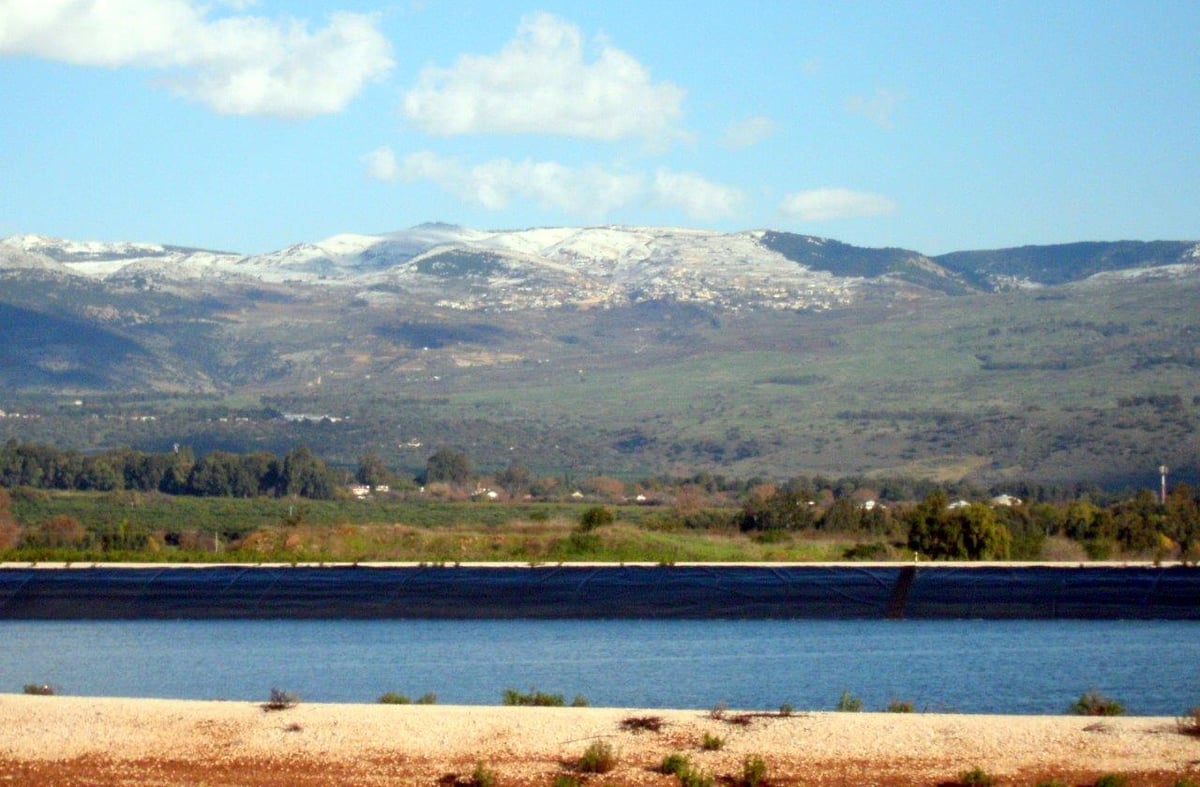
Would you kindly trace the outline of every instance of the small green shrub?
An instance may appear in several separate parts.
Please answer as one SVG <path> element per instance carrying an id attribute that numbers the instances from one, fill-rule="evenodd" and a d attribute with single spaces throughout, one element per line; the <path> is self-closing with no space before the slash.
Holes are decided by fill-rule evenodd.
<path id="1" fill-rule="evenodd" d="M 557 774 L 553 783 L 553 787 L 580 787 L 581 783 L 580 779 L 574 775 L 566 774 Z"/>
<path id="2" fill-rule="evenodd" d="M 1189 778 L 1181 778 L 1174 781 L 1172 787 L 1199 787 L 1196 781 Z"/>
<path id="3" fill-rule="evenodd" d="M 295 693 L 286 691 L 276 688 L 272 688 L 269 694 L 269 698 L 267 702 L 262 705 L 263 709 L 269 711 L 278 711 L 291 708 L 298 704 L 301 700 L 300 695 Z"/>
<path id="4" fill-rule="evenodd" d="M 587 699 L 581 694 L 576 694 L 571 703 L 572 707 L 588 707 L 589 703 Z"/>
<path id="5" fill-rule="evenodd" d="M 23 693 L 27 695 L 44 696 L 52 696 L 56 694 L 56 690 L 51 684 L 45 683 L 31 683 L 23 685 Z"/>
<path id="6" fill-rule="evenodd" d="M 393 692 L 387 692 L 379 697 L 377 702 L 381 704 L 387 704 L 404 705 L 413 704 L 414 702 L 408 695 L 401 694 Z M 438 699 L 436 693 L 429 692 L 422 695 L 416 699 L 414 704 L 429 705 L 436 704 Z"/>
<path id="7" fill-rule="evenodd" d="M 615 768 L 619 758 L 617 753 L 610 743 L 603 741 L 594 741 L 585 751 L 578 761 L 578 768 L 581 772 L 588 773 L 602 774 L 610 772 Z"/>
<path id="8" fill-rule="evenodd" d="M 615 516 L 611 510 L 602 506 L 594 506 L 585 510 L 580 517 L 579 526 L 579 530 L 585 533 L 590 532 L 602 526 L 612 524 L 615 520 Z"/>
<path id="9" fill-rule="evenodd" d="M 834 709 L 839 712 L 860 712 L 863 706 L 862 699 L 844 690 Z"/>
<path id="10" fill-rule="evenodd" d="M 890 713 L 914 713 L 914 706 L 912 702 L 907 700 L 893 700 L 887 706 L 886 711 Z"/>
<path id="11" fill-rule="evenodd" d="M 743 787 L 760 787 L 766 784 L 767 765 L 761 756 L 755 755 L 748 755 L 743 761 L 741 778 L 739 784 Z"/>
<path id="12" fill-rule="evenodd" d="M 792 705 L 788 703 L 782 703 L 779 708 L 779 715 L 783 717 L 789 717 L 794 713 L 794 709 Z"/>
<path id="13" fill-rule="evenodd" d="M 473 787 L 495 787 L 497 783 L 497 777 L 496 773 L 481 762 L 476 764 L 469 783 Z"/>
<path id="14" fill-rule="evenodd" d="M 1094 787 L 1127 787 L 1129 782 L 1125 776 L 1117 774 L 1105 774 L 1098 778 L 1094 784 Z"/>
<path id="15" fill-rule="evenodd" d="M 1121 703 L 1113 699 L 1104 696 L 1094 689 L 1085 693 L 1068 708 L 1074 715 L 1099 716 L 1114 716 L 1123 714 L 1125 710 Z"/>
<path id="16" fill-rule="evenodd" d="M 684 771 L 689 769 L 691 765 L 690 759 L 686 754 L 678 753 L 673 753 L 665 756 L 658 770 L 663 774 L 668 775 L 677 775 Z"/>
<path id="17" fill-rule="evenodd" d="M 681 786 L 682 787 L 714 787 L 715 783 L 713 777 L 698 769 L 690 767 L 676 774 Z"/>
<path id="18" fill-rule="evenodd" d="M 726 703 L 722 702 L 718 702 L 709 710 L 709 718 L 715 720 L 724 720 L 728 707 Z"/>
<path id="19" fill-rule="evenodd" d="M 996 783 L 994 777 L 989 774 L 977 766 L 976 768 L 959 774 L 959 783 L 965 787 L 992 787 Z"/>
<path id="20" fill-rule="evenodd" d="M 534 687 L 526 694 L 510 688 L 504 690 L 502 701 L 505 706 L 527 706 L 560 707 L 565 706 L 565 697 L 560 694 L 552 694 L 539 691 Z"/>
<path id="21" fill-rule="evenodd" d="M 725 738 L 721 736 L 706 732 L 703 737 L 701 743 L 701 748 L 706 751 L 716 751 L 722 749 L 726 742 Z"/>

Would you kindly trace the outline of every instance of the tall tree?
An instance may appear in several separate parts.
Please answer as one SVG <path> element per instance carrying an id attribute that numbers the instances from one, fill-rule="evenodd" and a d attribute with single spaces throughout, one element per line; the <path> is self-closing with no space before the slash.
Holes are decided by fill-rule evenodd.
<path id="1" fill-rule="evenodd" d="M 317 499 L 331 499 L 334 495 L 334 484 L 330 473 L 322 460 L 315 456 L 309 448 L 301 446 L 293 450 L 285 457 L 280 480 L 281 494 Z"/>
<path id="2" fill-rule="evenodd" d="M 428 458 L 424 472 L 419 480 L 422 484 L 447 483 L 457 486 L 466 485 L 472 478 L 472 472 L 469 458 L 463 453 L 447 447 L 436 452 Z"/>

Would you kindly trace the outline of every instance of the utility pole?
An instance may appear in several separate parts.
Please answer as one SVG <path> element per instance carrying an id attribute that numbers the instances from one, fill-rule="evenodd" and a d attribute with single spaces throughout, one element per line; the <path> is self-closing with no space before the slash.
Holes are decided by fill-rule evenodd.
<path id="1" fill-rule="evenodd" d="M 1161 478 L 1160 502 L 1163 506 L 1166 504 L 1167 492 L 1167 478 L 1168 468 L 1165 464 L 1158 467 Z"/>

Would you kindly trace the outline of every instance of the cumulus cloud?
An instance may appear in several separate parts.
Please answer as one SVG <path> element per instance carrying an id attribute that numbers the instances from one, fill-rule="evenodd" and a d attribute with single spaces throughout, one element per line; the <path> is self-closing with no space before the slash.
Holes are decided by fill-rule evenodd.
<path id="1" fill-rule="evenodd" d="M 390 147 L 383 146 L 363 156 L 362 161 L 365 167 L 366 175 L 372 179 L 383 181 L 398 179 L 399 171 L 394 152 Z"/>
<path id="2" fill-rule="evenodd" d="M 904 94 L 878 88 L 872 96 L 855 95 L 848 97 L 845 104 L 847 112 L 864 117 L 882 128 L 889 129 L 893 126 L 892 119 L 896 110 L 906 97 Z"/>
<path id="3" fill-rule="evenodd" d="M 745 199 L 741 190 L 714 183 L 694 173 L 680 173 L 660 169 L 655 173 L 654 194 L 658 202 L 680 208 L 691 218 L 710 220 L 733 217 Z"/>
<path id="4" fill-rule="evenodd" d="M 677 127 L 684 90 L 668 82 L 653 83 L 648 72 L 637 60 L 600 37 L 594 40 L 595 59 L 587 60 L 581 30 L 560 18 L 545 12 L 524 17 L 514 38 L 495 55 L 462 55 L 451 68 L 425 67 L 414 86 L 404 97 L 403 114 L 427 133 L 442 135 L 495 132 L 551 134 L 607 141 L 638 137 L 659 146 L 681 135 Z"/>
<path id="5" fill-rule="evenodd" d="M 614 173 L 595 166 L 575 168 L 551 161 L 497 159 L 471 166 L 453 158 L 442 157 L 429 152 L 414 152 L 397 161 L 392 149 L 384 147 L 376 150 L 364 157 L 368 175 L 377 179 L 408 182 L 429 181 L 465 200 L 492 210 L 504 209 L 517 199 L 529 199 L 545 207 L 574 215 L 597 217 L 629 203 L 643 191 L 642 177 L 635 174 Z"/>
<path id="6" fill-rule="evenodd" d="M 722 140 L 726 146 L 732 148 L 745 148 L 755 145 L 773 135 L 776 130 L 776 124 L 770 118 L 759 116 L 732 123 L 727 127 Z"/>
<path id="7" fill-rule="evenodd" d="M 787 195 L 780 206 L 780 212 L 788 217 L 808 221 L 823 221 L 891 214 L 897 207 L 892 200 L 880 194 L 857 192 L 843 188 L 824 188 L 794 193 Z"/>
<path id="8" fill-rule="evenodd" d="M 164 71 L 161 83 L 183 96 L 202 102 L 221 114 L 303 117 L 340 111 L 370 80 L 383 76 L 392 66 L 390 45 L 377 29 L 375 16 L 342 12 L 331 14 L 325 27 L 312 31 L 303 20 L 273 20 L 245 14 L 211 18 L 209 6 L 185 0 L 41 0 L 0 4 L 0 55 L 27 55 L 85 66 L 134 67 Z M 233 2 L 228 7 L 239 9 L 249 4 Z"/>

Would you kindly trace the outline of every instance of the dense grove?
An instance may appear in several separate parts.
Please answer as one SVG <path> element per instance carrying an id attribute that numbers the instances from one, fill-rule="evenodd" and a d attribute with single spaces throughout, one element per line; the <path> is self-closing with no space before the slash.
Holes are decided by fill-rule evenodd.
<path id="1" fill-rule="evenodd" d="M 1094 490 L 1011 486 L 1011 493 L 909 480 L 797 478 L 789 481 L 737 480 L 705 474 L 686 479 L 653 478 L 634 483 L 600 475 L 582 479 L 536 477 L 518 463 L 491 474 L 476 473 L 466 455 L 450 448 L 434 452 L 417 478 L 397 477 L 373 454 L 361 457 L 355 472 L 332 469 L 305 447 L 283 456 L 213 452 L 197 458 L 186 446 L 161 455 L 128 450 L 89 455 L 11 441 L 0 449 L 0 555 L 13 559 L 203 559 L 217 553 L 243 559 L 630 559 L 669 561 L 679 559 L 1103 559 L 1113 557 L 1193 560 L 1200 549 L 1200 499 L 1187 484 L 1176 484 L 1163 501 L 1150 489 L 1113 495 Z M 371 502 L 355 499 L 353 483 Z"/>

